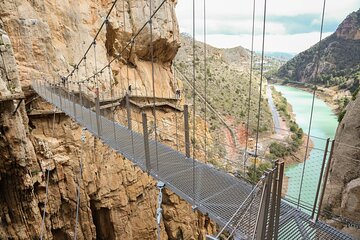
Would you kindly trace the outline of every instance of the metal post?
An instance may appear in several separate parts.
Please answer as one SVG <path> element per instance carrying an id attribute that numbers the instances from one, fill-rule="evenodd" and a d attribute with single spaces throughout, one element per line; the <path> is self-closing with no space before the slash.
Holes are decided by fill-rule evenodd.
<path id="1" fill-rule="evenodd" d="M 323 158 L 322 167 L 321 167 L 319 179 L 317 189 L 316 194 L 312 211 L 311 219 L 314 221 L 316 219 L 314 219 L 317 203 L 320 190 L 321 186 L 322 179 L 324 170 L 325 163 L 326 163 L 328 148 L 330 140 L 330 138 L 328 138 L 326 143 L 325 150 Z"/>
<path id="2" fill-rule="evenodd" d="M 266 193 L 265 200 L 263 215 L 262 220 L 263 222 L 261 230 L 261 238 L 259 239 L 265 239 L 266 232 L 267 228 L 267 224 L 269 209 L 269 205 L 271 193 L 271 189 L 273 177 L 273 171 L 270 171 L 268 176 L 267 183 Z"/>
<path id="3" fill-rule="evenodd" d="M 276 240 L 278 239 L 279 221 L 280 214 L 281 198 L 282 188 L 284 169 L 284 162 L 280 162 L 282 163 L 276 163 L 278 164 L 279 172 L 277 180 L 278 183 L 277 190 L 276 209 L 274 222 L 274 240 Z"/>
<path id="4" fill-rule="evenodd" d="M 263 220 L 262 220 L 264 213 L 263 215 L 265 204 L 266 192 L 267 184 L 267 180 L 264 180 L 262 192 L 261 196 L 259 209 L 257 215 L 256 222 L 252 238 L 253 240 L 255 239 L 260 240 L 263 226 Z M 264 177 L 268 177 L 268 173 L 264 173 L 267 175 Z"/>
<path id="5" fill-rule="evenodd" d="M 80 100 L 81 114 L 81 118 L 84 123 L 83 111 L 83 107 L 82 92 L 81 83 L 79 83 L 79 96 Z"/>
<path id="6" fill-rule="evenodd" d="M 100 121 L 100 105 L 99 100 L 100 102 L 99 97 L 99 90 L 100 89 L 96 88 L 96 101 L 95 105 L 96 111 L 96 118 L 97 130 L 99 138 L 101 136 Z"/>
<path id="7" fill-rule="evenodd" d="M 67 94 L 68 104 L 70 104 L 70 101 L 69 103 L 70 99 L 70 92 L 69 79 L 67 79 Z M 70 111 L 70 106 L 68 106 L 69 108 Z"/>
<path id="8" fill-rule="evenodd" d="M 315 222 L 317 222 L 321 211 L 322 204 L 325 191 L 330 167 L 333 155 L 334 148 L 335 144 L 335 140 L 333 140 L 332 143 L 330 153 L 329 159 L 326 168 L 323 182 L 323 186 L 322 188 L 320 197 L 318 210 L 318 214 L 316 215 Z"/>
<path id="9" fill-rule="evenodd" d="M 53 85 L 54 84 L 50 83 L 50 90 L 51 102 L 54 103 L 53 96 Z"/>
<path id="10" fill-rule="evenodd" d="M 76 110 L 75 95 L 74 90 L 72 90 L 73 99 L 72 103 L 73 101 L 73 106 L 74 116 L 75 121 L 76 119 Z"/>
<path id="11" fill-rule="evenodd" d="M 62 89 L 61 84 L 59 84 L 58 89 L 59 96 L 60 100 L 60 106 L 61 110 L 63 110 L 62 99 Z"/>
<path id="12" fill-rule="evenodd" d="M 151 169 L 150 158 L 149 141 L 148 131 L 147 120 L 147 116 L 145 112 L 142 112 L 142 116 L 143 130 L 144 141 L 145 155 L 145 165 L 147 173 L 149 174 Z"/>
<path id="13" fill-rule="evenodd" d="M 184 105 L 184 119 L 185 137 L 185 149 L 186 157 L 189 158 L 190 158 L 190 143 L 189 126 L 189 118 L 188 105 Z"/>
<path id="14" fill-rule="evenodd" d="M 179 151 L 179 146 L 178 131 L 178 119 L 176 111 L 175 114 L 175 126 L 176 130 L 175 128 L 176 134 L 175 132 L 176 136 L 176 150 Z"/>
<path id="15" fill-rule="evenodd" d="M 127 113 L 128 129 L 131 130 L 132 130 L 132 124 L 131 115 L 131 111 L 129 97 L 128 93 L 126 93 L 126 105 Z"/>
<path id="16" fill-rule="evenodd" d="M 272 187 L 271 202 L 270 209 L 269 224 L 267 234 L 267 240 L 271 240 L 273 237 L 273 232 L 275 213 L 276 204 L 277 194 L 277 188 L 278 180 L 277 182 L 278 176 L 278 166 L 277 163 L 274 169 L 272 183 Z"/>

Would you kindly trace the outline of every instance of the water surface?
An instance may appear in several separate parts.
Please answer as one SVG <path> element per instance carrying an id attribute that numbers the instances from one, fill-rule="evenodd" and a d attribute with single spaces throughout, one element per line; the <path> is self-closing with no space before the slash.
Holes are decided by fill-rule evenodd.
<path id="1" fill-rule="evenodd" d="M 323 149 L 325 148 L 327 138 L 333 139 L 338 125 L 337 118 L 328 105 L 322 100 L 315 97 L 313 117 L 310 134 L 312 142 L 314 143 L 314 148 L 310 153 L 309 160 L 308 158 L 305 165 L 303 181 L 301 189 L 300 203 L 304 206 L 308 207 L 313 205 L 315 198 L 316 191 L 319 179 L 320 171 L 323 159 L 324 153 Z M 276 90 L 282 93 L 282 94 L 292 106 L 296 121 L 306 134 L 308 132 L 311 112 L 312 98 L 312 94 L 303 90 L 287 86 L 274 85 Z M 286 198 L 293 200 L 297 202 L 299 195 L 302 175 L 304 164 L 300 163 L 286 168 L 285 175 L 289 178 L 288 187 Z"/>

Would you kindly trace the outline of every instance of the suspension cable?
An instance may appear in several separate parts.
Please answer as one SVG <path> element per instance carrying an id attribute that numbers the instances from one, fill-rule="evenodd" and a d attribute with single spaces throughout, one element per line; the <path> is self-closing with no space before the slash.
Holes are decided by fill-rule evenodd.
<path id="1" fill-rule="evenodd" d="M 203 18 L 204 28 L 204 80 L 205 84 L 204 88 L 205 88 L 204 98 L 205 98 L 204 104 L 205 110 L 204 108 L 204 113 L 205 137 L 204 141 L 205 149 L 205 163 L 207 163 L 207 103 L 206 105 L 207 99 L 207 75 L 207 35 L 206 8 L 206 0 L 204 0 L 203 3 L 203 14 L 204 20 Z"/>
<path id="2" fill-rule="evenodd" d="M 249 219 L 251 219 L 251 209 L 256 198 L 257 197 L 253 196 L 250 202 L 243 213 L 242 214 L 241 218 L 238 221 L 238 222 L 231 232 L 229 236 L 228 236 L 226 240 L 232 239 L 231 238 L 234 234 L 236 230 L 236 228 L 237 230 L 242 221 L 245 217 L 247 212 L 250 210 L 249 215 Z M 259 191 L 255 193 L 252 195 L 256 195 Z"/>
<path id="3" fill-rule="evenodd" d="M 80 197 L 80 188 L 82 180 L 83 166 L 83 156 L 82 156 L 84 152 L 83 150 L 84 148 L 84 144 L 86 139 L 86 135 L 85 134 L 86 128 L 84 128 L 82 129 L 81 142 L 81 147 L 79 163 L 79 174 L 77 184 L 77 193 L 76 212 L 76 220 L 74 234 L 74 240 L 78 239 L 77 238 L 77 229 L 79 218 Z"/>
<path id="4" fill-rule="evenodd" d="M 262 94 L 263 82 L 264 62 L 264 50 L 265 46 L 266 26 L 266 22 L 267 4 L 267 0 L 265 0 L 264 3 L 264 8 L 263 25 L 262 44 L 261 64 L 260 81 L 259 99 L 258 108 L 257 124 L 256 137 L 255 155 L 254 168 L 256 174 L 257 156 L 258 152 L 259 136 L 259 131 L 261 115 L 261 110 Z"/>
<path id="5" fill-rule="evenodd" d="M 157 127 L 156 108 L 156 100 L 155 85 L 155 81 L 154 62 L 154 53 L 153 34 L 153 21 L 151 17 L 152 11 L 152 0 L 148 0 L 150 1 L 149 12 L 150 10 L 150 17 L 149 21 L 150 29 L 150 44 L 151 64 L 152 81 L 153 95 L 153 107 L 154 123 L 155 141 L 156 161 L 156 165 L 157 171 L 159 171 L 158 160 L 159 162 L 158 155 L 158 150 L 157 131 Z"/>
<path id="6" fill-rule="evenodd" d="M 42 216 L 42 220 L 40 234 L 40 239 L 42 240 L 44 235 L 45 225 L 46 210 L 48 202 L 48 195 L 49 185 L 50 171 L 51 170 L 47 169 L 46 182 L 46 196 L 44 206 L 44 208 Z M 54 107 L 53 121 L 52 126 L 52 138 L 54 138 L 55 128 L 56 111 L 56 107 Z"/>
<path id="7" fill-rule="evenodd" d="M 132 48 L 132 44 L 131 47 L 127 60 L 126 65 L 126 74 L 128 86 L 127 87 L 126 92 L 130 92 L 127 94 L 131 94 L 130 89 L 131 91 L 129 76 L 129 65 L 128 67 L 131 52 Z M 125 8 L 125 0 L 123 0 L 123 15 L 124 33 L 126 32 L 126 25 Z M 136 79 L 135 80 L 136 82 Z M 136 86 L 136 83 L 135 84 Z"/>
<path id="8" fill-rule="evenodd" d="M 192 140 L 193 146 L 193 167 L 192 165 L 193 171 L 193 177 L 192 181 L 193 185 L 193 196 L 194 206 L 196 202 L 195 199 L 195 156 L 195 147 L 196 141 L 195 141 L 196 121 L 196 100 L 195 96 L 196 92 L 196 58 L 195 39 L 196 28 L 195 21 L 195 9 L 196 11 L 195 4 L 195 0 L 193 0 L 193 27 L 193 37 L 192 41 L 193 53 L 193 99 L 193 136 Z"/>
<path id="9" fill-rule="evenodd" d="M 115 0 L 112 5 L 107 14 L 104 21 L 102 23 L 96 34 L 91 43 L 87 49 L 83 56 L 78 63 L 74 66 L 79 67 L 83 60 L 85 60 L 88 53 L 89 53 L 94 42 L 96 42 L 97 39 L 100 33 L 108 21 L 110 15 L 115 7 L 118 0 Z M 66 77 L 66 79 L 75 72 L 75 67 Z"/>
<path id="10" fill-rule="evenodd" d="M 96 75 L 100 73 L 100 71 L 104 71 L 107 67 L 120 58 L 125 51 L 130 45 L 132 41 L 129 41 L 122 49 L 119 53 L 115 55 L 116 56 L 98 71 L 91 76 L 82 80 L 81 82 L 89 81 L 90 80 Z M 157 13 L 165 3 L 168 0 L 163 0 L 161 3 L 155 10 L 150 17 L 150 20 L 152 20 Z M 146 21 L 143 25 L 136 33 L 132 38 L 132 40 L 135 40 L 145 28 L 149 21 Z M 88 53 L 88 51 L 87 51 L 83 58 L 84 59 Z M 91 45 L 93 44 L 92 42 Z M 67 77 L 66 78 L 67 80 Z"/>
<path id="11" fill-rule="evenodd" d="M 263 177 L 262 177 L 253 188 L 246 198 L 238 208 L 228 221 L 219 232 L 216 237 L 217 238 L 221 237 L 220 236 L 230 224 L 235 217 L 240 211 L 244 205 L 245 203 L 253 194 L 258 188 L 265 178 Z"/>
<path id="12" fill-rule="evenodd" d="M 176 103 L 176 107 L 178 107 L 179 103 L 180 98 L 181 100 L 180 90 L 178 84 L 176 72 L 176 58 L 174 58 L 173 61 L 173 74 L 175 90 L 175 94 L 176 98 L 178 98 Z M 175 112 L 175 125 L 176 143 L 176 150 L 179 151 L 179 147 L 178 130 L 178 115 L 176 111 Z M 175 26 L 174 21 L 172 25 L 173 43 L 175 43 Z M 175 11 L 175 1 L 172 2 L 173 6 L 173 11 Z"/>
<path id="13" fill-rule="evenodd" d="M 326 0 L 323 1 L 322 12 L 321 20 L 320 33 L 318 46 L 317 55 L 317 62 L 315 70 L 314 81 L 311 110 L 308 130 L 306 147 L 303 166 L 302 167 L 302 173 L 300 182 L 300 186 L 298 198 L 297 208 L 299 208 L 299 205 L 301 196 L 303 181 L 305 170 L 307 157 L 309 149 L 310 137 L 312 124 L 314 108 L 316 92 L 317 88 L 316 79 L 317 78 L 319 73 L 318 73 L 320 62 L 321 53 L 320 55 L 321 48 L 324 20 L 325 14 Z"/>
<path id="14" fill-rule="evenodd" d="M 249 135 L 250 113 L 251 103 L 252 87 L 253 67 L 254 47 L 254 42 L 255 26 L 256 0 L 253 0 L 252 19 L 252 28 L 251 47 L 250 67 L 249 85 L 248 96 L 248 104 L 247 115 L 246 134 L 246 138 L 244 156 L 243 163 L 244 173 L 244 177 L 246 173 L 247 151 L 248 152 Z"/>

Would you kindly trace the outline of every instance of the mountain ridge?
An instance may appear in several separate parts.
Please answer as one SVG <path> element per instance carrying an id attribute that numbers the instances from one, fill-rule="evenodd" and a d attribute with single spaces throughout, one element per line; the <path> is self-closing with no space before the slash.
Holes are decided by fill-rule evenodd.
<path id="1" fill-rule="evenodd" d="M 341 89 L 349 90 L 352 94 L 359 88 L 360 70 L 360 9 L 348 15 L 338 27 L 334 33 L 308 49 L 300 53 L 286 63 L 274 74 L 273 78 L 287 81 L 291 81 L 303 83 L 314 83 L 318 85 L 329 86 L 337 86 Z M 318 58 L 318 51 L 320 51 L 320 61 Z M 318 74 L 316 72 L 318 67 Z"/>

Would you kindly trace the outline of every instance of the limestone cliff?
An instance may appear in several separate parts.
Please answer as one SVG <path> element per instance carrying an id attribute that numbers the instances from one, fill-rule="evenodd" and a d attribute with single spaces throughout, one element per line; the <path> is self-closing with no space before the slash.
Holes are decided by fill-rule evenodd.
<path id="1" fill-rule="evenodd" d="M 354 222 L 359 222 L 360 218 L 360 96 L 356 100 L 348 105 L 346 113 L 337 130 L 335 141 L 334 155 L 331 166 L 324 202 L 325 203 L 324 210 L 330 210 L 340 216 L 347 218 Z M 334 221 L 329 222 L 341 228 L 345 231 L 353 235 L 357 238 L 360 238 L 360 230 L 358 225 L 354 225 L 350 222 L 346 225 L 342 225 Z"/>
<path id="2" fill-rule="evenodd" d="M 0 27 L 8 32 L 1 32 L 0 91 L 1 96 L 22 93 L 22 87 L 27 97 L 26 104 L 22 102 L 19 109 L 14 113 L 19 100 L 0 102 L 0 239 L 38 239 L 40 232 L 41 216 L 46 200 L 46 179 L 45 170 L 50 168 L 49 195 L 49 202 L 46 209 L 45 233 L 46 239 L 72 239 L 74 235 L 76 200 L 76 186 L 79 181 L 81 188 L 78 239 L 156 239 L 156 221 L 155 217 L 157 192 L 155 181 L 128 160 L 116 154 L 87 132 L 84 145 L 81 140 L 82 128 L 64 115 L 58 114 L 43 115 L 29 119 L 25 110 L 38 109 L 52 110 L 52 106 L 37 98 L 28 88 L 32 80 L 57 81 L 60 75 L 66 74 L 81 57 L 107 13 L 112 1 L 99 0 L 61 1 L 44 1 L 0 0 Z M 155 90 L 158 97 L 174 96 L 176 89 L 181 88 L 181 82 L 174 81 L 170 64 L 178 49 L 178 27 L 174 10 L 176 0 L 165 2 L 153 21 L 154 27 Z M 103 66 L 121 49 L 147 20 L 149 10 L 147 1 L 126 0 L 119 2 L 110 17 L 109 24 L 97 41 L 97 66 Z M 119 97 L 131 84 L 136 95 L 152 96 L 151 62 L 149 60 L 149 29 L 147 28 L 138 37 L 134 46 L 126 50 L 123 58 L 112 64 L 111 73 L 115 80 L 115 95 Z M 192 211 L 191 206 L 170 191 L 166 190 L 163 200 L 164 213 L 161 228 L 161 239 L 204 239 L 206 233 L 212 233 L 216 227 L 207 217 Z M 158 118 L 161 126 L 169 126 L 168 121 L 173 122 L 177 113 L 160 109 Z M 94 54 L 87 57 L 87 66 L 80 68 L 79 76 L 91 74 L 95 65 Z M 103 94 L 109 98 L 108 83 L 105 76 L 101 76 Z M 83 179 L 79 179 L 79 162 L 81 158 L 84 162 Z M 160 134 L 160 140 L 175 145 L 172 139 Z M 123 110 L 120 106 L 115 112 L 116 119 L 120 121 Z M 168 127 L 167 133 L 174 136 L 175 129 Z M 94 85 L 89 84 L 88 94 L 92 94 Z M 154 8 L 160 5 L 160 0 L 153 1 Z"/>

